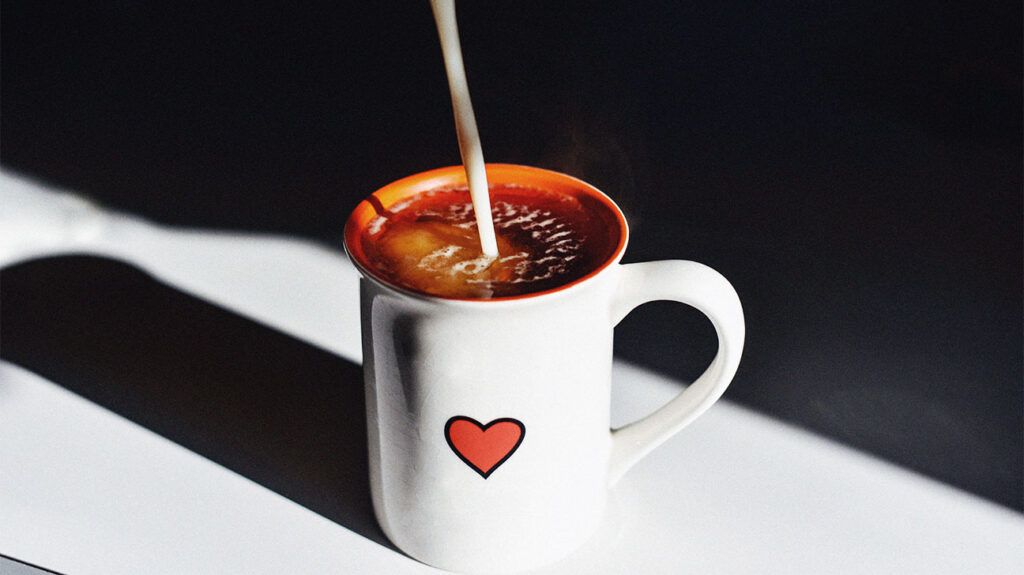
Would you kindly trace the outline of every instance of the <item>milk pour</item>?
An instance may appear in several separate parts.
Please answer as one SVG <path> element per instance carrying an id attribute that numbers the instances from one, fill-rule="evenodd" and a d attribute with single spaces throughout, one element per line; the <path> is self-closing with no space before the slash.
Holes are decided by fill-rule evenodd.
<path id="1" fill-rule="evenodd" d="M 459 145 L 468 189 L 438 189 L 425 191 L 391 205 L 385 213 L 370 221 L 365 230 L 365 247 L 378 272 L 393 283 L 414 291 L 444 297 L 473 298 L 511 297 L 552 288 L 578 278 L 605 259 L 607 228 L 603 213 L 574 195 L 503 182 L 489 189 L 480 139 L 469 95 L 457 29 L 454 0 L 431 0 L 448 78 Z"/>
<path id="2" fill-rule="evenodd" d="M 454 0 L 430 0 L 440 39 L 450 91 L 460 152 L 466 173 L 482 251 L 485 257 L 492 261 L 499 255 L 492 217 L 489 193 L 482 148 L 469 94 L 458 33 Z"/>

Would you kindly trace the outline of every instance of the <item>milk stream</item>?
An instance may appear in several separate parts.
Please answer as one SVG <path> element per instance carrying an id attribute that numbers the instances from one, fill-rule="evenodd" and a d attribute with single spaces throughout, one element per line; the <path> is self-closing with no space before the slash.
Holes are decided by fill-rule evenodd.
<path id="1" fill-rule="evenodd" d="M 459 38 L 455 11 L 454 0 L 430 0 L 440 39 L 453 107 L 456 129 L 462 161 L 465 168 L 482 251 L 484 256 L 493 260 L 499 256 L 492 217 L 485 166 L 480 139 L 468 89 Z"/>

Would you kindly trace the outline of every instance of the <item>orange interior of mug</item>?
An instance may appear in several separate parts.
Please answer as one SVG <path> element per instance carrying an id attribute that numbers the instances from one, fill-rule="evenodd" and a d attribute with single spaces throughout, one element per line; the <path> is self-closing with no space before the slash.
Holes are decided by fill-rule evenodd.
<path id="1" fill-rule="evenodd" d="M 363 247 L 364 231 L 369 224 L 379 216 L 388 217 L 390 208 L 400 202 L 421 193 L 442 188 L 464 187 L 468 184 L 463 166 L 457 165 L 418 173 L 393 182 L 381 188 L 359 203 L 350 216 L 345 226 L 344 239 L 346 249 L 355 264 L 366 274 L 387 285 L 394 285 L 376 275 Z M 489 185 L 519 185 L 568 195 L 598 203 L 615 217 L 608 219 L 616 222 L 618 242 L 610 257 L 600 265 L 582 277 L 552 289 L 513 296 L 487 299 L 473 299 L 470 301 L 491 301 L 532 297 L 561 290 L 581 282 L 595 275 L 618 259 L 624 250 L 628 234 L 627 224 L 620 210 L 610 198 L 586 182 L 562 173 L 535 167 L 507 164 L 486 164 L 486 171 Z M 462 298 L 441 297 L 440 299 L 466 299 Z"/>

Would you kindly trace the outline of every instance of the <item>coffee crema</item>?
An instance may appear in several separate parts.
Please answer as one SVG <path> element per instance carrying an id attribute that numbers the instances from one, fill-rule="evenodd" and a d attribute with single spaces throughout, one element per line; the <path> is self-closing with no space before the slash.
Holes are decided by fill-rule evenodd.
<path id="1" fill-rule="evenodd" d="M 579 279 L 604 264 L 616 251 L 621 231 L 614 214 L 599 201 L 588 196 L 557 192 L 516 185 L 495 185 L 490 188 L 492 212 L 499 250 L 498 258 L 487 257 L 481 251 L 471 199 L 467 187 L 445 188 L 422 192 L 395 204 L 367 224 L 360 239 L 372 272 L 388 282 L 409 290 L 440 297 L 481 299 L 517 296 L 550 290 Z"/>

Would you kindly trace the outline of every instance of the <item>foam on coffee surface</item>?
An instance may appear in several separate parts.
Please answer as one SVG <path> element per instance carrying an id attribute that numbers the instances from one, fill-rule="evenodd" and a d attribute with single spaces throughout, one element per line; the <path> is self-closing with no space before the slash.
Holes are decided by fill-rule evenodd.
<path id="1" fill-rule="evenodd" d="M 607 222 L 574 196 L 515 186 L 491 187 L 492 213 L 500 257 L 485 256 L 480 249 L 473 206 L 466 189 L 449 189 L 426 192 L 391 207 L 386 214 L 371 221 L 364 233 L 364 244 L 377 272 L 391 282 L 412 290 L 439 296 L 466 298 L 504 297 L 549 289 L 581 277 L 607 258 L 610 239 Z"/>

